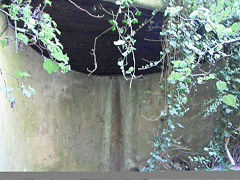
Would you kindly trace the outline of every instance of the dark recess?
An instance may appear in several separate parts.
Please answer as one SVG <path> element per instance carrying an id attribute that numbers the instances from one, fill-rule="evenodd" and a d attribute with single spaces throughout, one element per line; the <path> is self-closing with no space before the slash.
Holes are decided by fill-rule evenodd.
<path id="1" fill-rule="evenodd" d="M 74 0 L 78 5 L 94 14 L 105 15 L 105 17 L 100 19 L 94 18 L 76 8 L 67 0 L 53 0 L 52 7 L 45 8 L 45 11 L 49 13 L 58 25 L 58 28 L 62 33 L 59 38 L 64 47 L 64 52 L 67 53 L 70 58 L 70 64 L 73 70 L 85 73 L 88 73 L 87 68 L 91 70 L 94 69 L 94 64 L 93 57 L 90 53 L 93 46 L 95 37 L 111 26 L 108 22 L 112 17 L 97 9 L 97 12 L 92 11 L 93 6 L 100 3 L 107 9 L 111 9 L 116 11 L 116 6 L 112 3 L 105 2 L 94 0 Z M 97 55 L 98 67 L 94 74 L 99 75 L 116 75 L 121 74 L 117 61 L 121 56 L 117 48 L 113 44 L 113 40 L 118 40 L 118 36 L 116 32 L 110 31 L 98 40 L 96 53 Z M 144 38 L 153 39 L 159 39 L 159 35 L 160 29 L 157 29 L 150 32 L 146 26 L 140 30 L 135 37 L 137 41 L 135 46 L 137 50 L 135 52 L 138 68 L 149 63 L 145 62 L 141 58 L 151 61 L 157 61 L 160 57 L 159 53 L 161 49 L 161 45 L 159 41 L 150 41 L 144 40 Z M 139 19 L 139 24 L 150 18 L 152 11 L 140 9 L 142 11 L 142 15 Z M 137 75 L 142 74 L 158 72 L 160 71 L 160 67 L 155 67 L 148 70 L 140 71 L 135 72 Z M 153 20 L 160 26 L 164 15 L 159 13 Z M 43 1 L 35 0 L 32 3 L 33 7 L 37 6 Z M 131 64 L 131 57 L 129 57 L 129 67 Z"/>

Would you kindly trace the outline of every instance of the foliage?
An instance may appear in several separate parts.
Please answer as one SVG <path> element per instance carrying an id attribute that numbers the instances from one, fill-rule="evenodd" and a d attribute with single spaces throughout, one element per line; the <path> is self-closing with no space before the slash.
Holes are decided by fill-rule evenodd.
<path id="1" fill-rule="evenodd" d="M 96 40 L 100 37 L 107 32 L 111 30 L 116 31 L 119 37 L 119 39 L 114 41 L 113 43 L 118 49 L 122 56 L 123 57 L 119 58 L 117 63 L 121 70 L 124 78 L 127 80 L 130 80 L 130 86 L 131 88 L 132 80 L 137 78 L 141 76 L 135 76 L 136 67 L 136 63 L 135 54 L 136 49 L 134 46 L 136 41 L 134 38 L 135 35 L 138 30 L 137 30 L 135 25 L 139 24 L 137 17 L 142 15 L 141 14 L 141 10 L 140 12 L 133 4 L 134 0 L 117 0 L 115 3 L 118 8 L 117 12 L 115 13 L 111 11 L 106 10 L 103 6 L 101 8 L 109 15 L 113 18 L 108 21 L 111 26 L 111 27 L 97 37 L 94 44 L 94 49 L 92 49 L 95 60 L 95 68 L 91 73 L 95 71 L 96 69 L 97 63 L 96 56 L 95 51 L 96 53 Z M 133 10 L 129 8 L 134 7 L 134 10 Z M 129 56 L 132 61 L 132 63 L 129 59 Z"/>
<path id="2" fill-rule="evenodd" d="M 1 68 L 0 70 L 0 75 L 4 83 L 4 87 L 2 87 L 1 86 L 0 91 L 2 90 L 6 92 L 6 98 L 8 98 L 10 105 L 11 103 L 11 108 L 14 108 L 16 101 L 16 99 L 13 94 L 13 91 L 19 91 L 25 96 L 28 98 L 29 98 L 36 93 L 35 89 L 30 86 L 32 85 L 28 85 L 27 89 L 25 86 L 27 78 L 31 76 L 31 75 L 26 72 L 23 72 L 19 70 L 14 73 L 15 74 L 10 74 L 6 72 L 3 72 Z M 5 76 L 9 76 L 12 78 L 16 80 L 18 86 L 16 87 L 18 88 L 12 88 L 8 87 L 7 82 L 5 78 Z"/>
<path id="3" fill-rule="evenodd" d="M 173 152 L 177 150 L 184 149 L 181 145 L 181 142 L 178 140 L 181 138 L 174 138 L 173 131 L 175 128 L 170 119 L 165 124 L 162 128 L 162 132 L 157 128 L 154 130 L 159 133 L 158 134 L 154 140 L 153 147 L 154 147 L 154 151 L 150 153 L 150 156 L 147 161 L 147 165 L 142 168 L 143 173 L 144 172 L 152 172 L 158 170 L 169 170 L 173 168 L 180 171 L 180 167 L 177 167 L 171 159 L 174 157 L 168 153 L 173 151 Z M 187 149 L 185 148 L 185 150 L 189 150 Z"/>
<path id="4" fill-rule="evenodd" d="M 224 122 L 229 115 L 238 113 L 239 109 L 239 86 L 240 32 L 240 21 L 239 12 L 240 2 L 236 0 L 230 1 L 224 1 L 220 0 L 214 1 L 203 1 L 187 0 L 183 1 L 171 1 L 167 2 L 169 7 L 165 11 L 166 20 L 160 33 L 162 40 L 162 51 L 159 53 L 164 57 L 154 64 L 159 64 L 161 60 L 163 66 L 167 64 L 169 74 L 165 77 L 161 77 L 161 87 L 165 89 L 166 98 L 162 100 L 169 107 L 162 111 L 160 117 L 166 117 L 168 121 L 175 117 L 183 117 L 188 110 L 187 104 L 190 99 L 188 96 L 192 90 L 197 91 L 197 88 L 208 81 L 215 82 L 216 92 L 216 96 L 211 99 L 205 104 L 206 108 L 202 115 L 206 117 L 214 112 L 218 111 L 222 112 L 222 118 L 218 121 L 223 122 L 224 126 L 218 127 L 222 130 L 217 133 L 223 133 L 222 136 L 228 136 L 235 132 L 232 129 L 239 125 L 229 121 L 228 119 L 228 123 Z M 218 155 L 218 163 L 226 162 L 221 150 L 224 149 L 221 138 L 218 138 L 210 143 L 209 147 L 214 143 L 215 150 L 208 147 L 204 149 L 209 151 L 207 156 L 201 157 L 198 155 L 191 159 L 200 162 L 201 166 L 196 167 L 203 168 L 202 164 L 206 164 L 205 168 L 209 167 L 210 159 Z M 157 168 L 151 163 L 162 160 L 152 156 L 148 161 L 151 169 Z M 209 67 L 207 70 L 203 68 L 203 64 Z M 231 127 L 226 128 L 226 124 L 231 124 Z M 173 120 L 168 126 L 173 126 Z M 219 62 L 224 63 L 222 68 Z M 154 153 L 160 151 L 155 149 Z M 174 127 L 169 129 L 174 131 Z M 164 132 L 166 128 L 161 131 Z"/>
<path id="5" fill-rule="evenodd" d="M 3 4 L 2 7 L 8 11 L 2 11 L 14 22 L 13 26 L 9 21 L 9 26 L 15 30 L 15 38 L 16 44 L 19 40 L 21 44 L 35 46 L 40 50 L 45 62 L 47 61 L 48 63 L 45 63 L 44 67 L 49 73 L 53 73 L 52 69 L 54 65 L 59 67 L 63 74 L 71 69 L 68 63 L 69 59 L 67 55 L 62 53 L 63 47 L 59 40 L 56 36 L 61 34 L 57 27 L 56 22 L 52 20 L 51 16 L 43 11 L 47 5 L 51 6 L 52 2 L 48 0 L 45 0 L 42 9 L 40 4 L 33 12 L 33 7 L 30 5 L 32 0 L 11 0 L 11 4 Z M 49 57 L 47 57 L 44 54 L 46 51 Z M 49 63 L 49 59 L 50 58 L 53 63 Z M 56 72 L 56 67 L 53 71 Z"/>
<path id="6" fill-rule="evenodd" d="M 60 67 L 62 73 L 65 73 L 70 70 L 70 65 L 68 64 L 69 58 L 66 54 L 63 53 L 63 47 L 59 40 L 57 36 L 61 34 L 61 33 L 57 28 L 56 22 L 52 20 L 51 16 L 43 11 L 47 6 L 51 6 L 52 2 L 49 0 L 44 0 L 43 5 L 39 4 L 39 6 L 33 10 L 33 8 L 31 5 L 31 0 L 11 0 L 7 4 L 3 4 L 2 7 L 4 10 L 0 9 L 0 11 L 6 15 L 8 22 L 7 26 L 13 28 L 15 33 L 15 39 L 10 40 L 15 41 L 16 45 L 16 54 L 19 46 L 21 48 L 23 45 L 34 46 L 38 48 L 41 52 L 43 59 L 43 68 L 50 74 L 53 72 L 57 72 Z M 7 84 L 4 75 L 9 75 L 17 80 L 18 84 L 18 88 L 14 88 L 16 89 L 20 89 L 25 96 L 29 98 L 31 95 L 36 93 L 34 89 L 29 85 L 27 89 L 23 84 L 20 87 L 18 80 L 23 78 L 24 79 L 31 75 L 24 72 L 19 71 L 14 75 L 2 72 L 1 69 L 1 75 L 5 83 L 5 87 L 1 88 L 0 90 L 5 90 L 10 102 L 12 107 L 13 107 L 15 103 L 15 99 L 12 93 L 14 89 L 7 87 Z M 9 43 L 10 38 L 6 37 L 0 41 L 1 46 L 4 47 Z"/>
<path id="7" fill-rule="evenodd" d="M 148 165 L 144 167 L 142 171 L 154 171 L 162 168 L 169 169 L 169 167 L 175 168 L 170 154 L 177 150 L 188 149 L 181 146 L 180 139 L 174 137 L 174 132 L 177 127 L 184 128 L 181 124 L 174 121 L 175 118 L 181 119 L 189 110 L 188 103 L 191 99 L 189 96 L 191 92 L 197 91 L 198 87 L 204 86 L 210 81 L 214 86 L 216 90 L 216 96 L 206 100 L 204 104 L 206 108 L 201 114 L 204 119 L 215 112 L 221 112 L 221 116 L 214 130 L 215 136 L 203 150 L 206 156 L 201 156 L 197 154 L 188 157 L 197 164 L 195 168 L 208 170 L 212 168 L 215 163 L 223 165 L 227 163 L 224 153 L 224 137 L 235 136 L 238 138 L 236 128 L 240 124 L 236 124 L 227 117 L 233 114 L 237 114 L 239 110 L 239 90 L 240 78 L 239 80 L 240 58 L 240 4 L 239 0 L 183 0 L 173 1 L 169 0 L 164 3 L 168 5 L 164 14 L 165 20 L 159 32 L 162 49 L 159 53 L 161 56 L 159 60 L 138 69 L 142 70 L 151 68 L 158 65 L 162 66 L 161 80 L 159 86 L 162 92 L 163 96 L 158 99 L 166 104 L 166 108 L 162 110 L 158 119 L 165 118 L 165 124 L 157 129 L 158 133 L 154 141 L 154 150 L 147 161 Z M 70 70 L 69 59 L 62 51 L 63 47 L 60 43 L 57 37 L 60 33 L 55 22 L 52 19 L 49 14 L 45 13 L 44 9 L 47 5 L 51 5 L 51 1 L 45 0 L 43 8 L 40 6 L 33 11 L 30 5 L 31 0 L 11 0 L 11 4 L 4 4 L 3 7 L 6 11 L 1 10 L 14 22 L 15 25 L 7 24 L 15 30 L 16 51 L 18 46 L 18 42 L 23 45 L 33 45 L 41 50 L 43 58 L 43 66 L 48 73 L 57 72 L 59 68 L 64 73 Z M 136 41 L 134 38 L 139 29 L 148 24 L 154 25 L 154 21 L 150 18 L 140 25 L 138 18 L 142 14 L 140 10 L 134 6 L 134 0 L 117 0 L 115 3 L 118 8 L 117 12 L 109 11 L 102 7 L 100 8 L 112 17 L 109 21 L 110 27 L 95 38 L 94 47 L 91 52 L 94 57 L 95 68 L 91 72 L 89 69 L 90 74 L 94 72 L 97 68 L 96 45 L 98 39 L 104 34 L 109 31 L 115 31 L 119 37 L 112 42 L 122 55 L 116 62 L 121 70 L 124 78 L 130 81 L 130 88 L 133 79 L 139 78 L 135 74 L 136 69 L 135 46 Z M 21 85 L 22 93 L 28 97 L 35 92 L 30 86 L 26 89 L 24 85 Z M 16 78 L 25 78 L 29 75 L 19 72 Z M 152 11 L 152 17 L 157 16 L 158 8 Z M 5 88 L 11 100 L 11 88 Z M 1 45 L 4 46 L 8 43 L 5 39 L 0 41 Z M 23 27 L 19 27 L 19 22 L 22 22 Z M 43 54 L 47 51 L 48 57 Z"/>

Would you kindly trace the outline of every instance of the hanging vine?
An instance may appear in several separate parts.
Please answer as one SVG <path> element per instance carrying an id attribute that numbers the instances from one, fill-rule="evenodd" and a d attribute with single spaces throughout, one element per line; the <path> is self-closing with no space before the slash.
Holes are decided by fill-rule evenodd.
<path id="1" fill-rule="evenodd" d="M 161 98 L 163 103 L 165 103 L 167 108 L 162 110 L 158 119 L 167 118 L 167 126 L 164 127 L 162 133 L 155 137 L 154 150 L 142 171 L 153 171 L 163 167 L 158 164 L 166 165 L 166 156 L 170 151 L 163 150 L 162 146 L 169 149 L 173 147 L 175 143 L 160 140 L 166 136 L 166 130 L 170 139 L 174 141 L 173 134 L 175 127 L 174 117 L 184 117 L 185 113 L 189 110 L 188 103 L 191 99 L 189 95 L 191 91 L 197 91 L 198 87 L 204 85 L 207 81 L 211 81 L 216 86 L 216 97 L 212 97 L 204 103 L 206 108 L 201 114 L 203 119 L 217 111 L 222 115 L 214 130 L 216 135 L 213 140 L 209 142 L 209 147 L 204 148 L 206 155 L 204 156 L 197 155 L 188 157 L 196 164 L 195 168 L 206 169 L 213 168 L 214 164 L 225 164 L 224 168 L 227 168 L 226 164 L 228 157 L 224 155 L 224 137 L 232 137 L 233 141 L 239 140 L 239 123 L 228 118 L 231 114 L 238 115 L 239 111 L 239 57 L 240 51 L 239 47 L 240 41 L 240 33 L 239 1 L 224 1 L 220 0 L 214 1 L 204 1 L 187 0 L 183 1 L 167 1 L 168 6 L 164 15 L 167 17 L 160 33 L 162 40 L 162 49 L 161 53 L 163 63 L 167 68 L 166 78 L 161 74 L 160 86 L 163 91 L 164 98 Z M 219 62 L 225 63 L 223 67 L 218 65 Z M 182 124 L 176 124 L 181 128 Z M 208 66 L 207 70 L 202 67 Z"/>
<path id="2" fill-rule="evenodd" d="M 69 58 L 67 54 L 63 54 L 63 47 L 59 40 L 57 36 L 61 34 L 61 33 L 57 28 L 56 22 L 52 20 L 51 16 L 43 11 L 47 6 L 51 6 L 52 2 L 48 0 L 46 0 L 41 4 L 33 10 L 33 8 L 31 5 L 31 0 L 11 0 L 6 4 L 2 4 L 2 9 L 0 11 L 6 15 L 7 23 L 6 27 L 1 34 L 1 37 L 5 30 L 9 27 L 13 29 L 15 34 L 15 38 L 4 37 L 0 41 L 2 48 L 12 42 L 15 42 L 16 54 L 24 45 L 29 46 L 33 46 L 37 47 L 40 51 L 43 58 L 43 68 L 50 74 L 58 71 L 59 67 L 62 73 L 65 73 L 70 70 L 70 66 L 68 62 Z M 14 89 L 21 90 L 23 94 L 27 97 L 31 97 L 32 94 L 35 94 L 35 91 L 29 84 L 28 88 L 25 88 L 24 84 L 19 84 L 19 79 L 25 79 L 30 76 L 28 73 L 18 70 L 15 74 L 11 74 L 7 73 L 0 69 L 2 78 L 4 82 L 4 87 L 0 89 L 6 91 L 6 95 L 9 99 L 12 109 L 15 103 L 15 98 L 13 97 L 12 92 Z M 18 86 L 17 88 L 12 88 L 8 87 L 4 76 L 8 75 L 12 77 L 17 80 Z"/>
<path id="3" fill-rule="evenodd" d="M 117 12 L 105 9 L 100 3 L 100 9 L 112 17 L 109 20 L 110 27 L 97 36 L 93 43 L 93 48 L 91 52 L 93 56 L 95 66 L 93 70 L 88 69 L 90 75 L 96 71 L 97 67 L 97 62 L 96 45 L 99 38 L 109 31 L 115 31 L 118 35 L 118 39 L 113 40 L 113 43 L 122 55 L 116 62 L 121 70 L 124 78 L 132 85 L 132 81 L 140 77 L 135 75 L 136 69 L 135 45 L 136 41 L 135 36 L 142 27 L 148 24 L 151 24 L 150 30 L 155 29 L 159 29 L 160 42 L 158 46 L 162 46 L 161 56 L 158 61 L 151 62 L 144 67 L 139 68 L 139 70 L 145 70 L 161 64 L 162 70 L 160 77 L 161 101 L 166 104 L 166 108 L 161 110 L 159 117 L 153 121 L 163 118 L 167 120 L 163 126 L 162 131 L 157 133 L 154 143 L 154 150 L 150 155 L 146 165 L 142 171 L 152 171 L 163 168 L 168 169 L 171 167 L 177 168 L 171 160 L 170 151 L 180 150 L 189 151 L 190 149 L 181 145 L 180 139 L 173 136 L 176 126 L 183 128 L 182 124 L 174 122 L 174 118 L 183 118 L 185 114 L 189 111 L 188 102 L 192 100 L 188 95 L 193 91 L 197 91 L 199 86 L 204 86 L 208 80 L 213 84 L 216 89 L 216 96 L 206 100 L 204 104 L 206 108 L 201 114 L 204 119 L 218 110 L 222 115 L 214 130 L 215 136 L 213 140 L 209 142 L 209 146 L 202 149 L 208 154 L 204 156 L 197 155 L 189 158 L 196 163 L 196 168 L 208 169 L 213 168 L 213 164 L 218 163 L 226 164 L 227 160 L 223 154 L 225 139 L 231 137 L 235 142 L 239 137 L 239 122 L 233 122 L 227 117 L 233 114 L 239 116 L 239 95 L 240 45 L 240 4 L 239 0 L 213 0 L 209 1 L 201 0 L 200 1 L 192 0 L 164 1 L 167 6 L 164 15 L 166 18 L 162 27 L 154 26 L 153 17 L 156 16 L 159 9 L 154 10 L 151 18 L 144 23 L 139 25 L 138 17 L 141 16 L 141 12 L 134 4 L 134 0 L 117 0 L 115 3 L 117 7 Z M 13 28 L 15 35 L 14 39 L 4 38 L 0 41 L 1 45 L 4 46 L 11 42 L 16 42 L 16 53 L 22 45 L 36 46 L 39 49 L 43 58 L 43 67 L 50 74 L 60 69 L 63 74 L 70 70 L 69 59 L 67 55 L 63 53 L 63 47 L 58 38 L 61 33 L 57 28 L 57 24 L 44 10 L 47 6 L 51 6 L 52 2 L 49 0 L 45 0 L 43 4 L 34 9 L 31 5 L 31 0 L 12 0 L 7 4 L 3 4 L 0 11 L 6 15 L 7 19 L 7 27 Z M 4 78 L 5 73 L 0 68 L 0 75 L 3 79 L 5 87 L 0 90 L 5 90 L 13 107 L 15 103 L 11 93 L 12 89 L 7 87 L 6 81 Z M 24 95 L 29 97 L 36 92 L 30 85 L 27 90 L 24 86 L 20 86 Z M 68 1 L 76 7 L 94 18 L 100 18 L 104 16 L 94 15 L 79 6 L 71 0 Z M 30 75 L 24 72 L 19 71 L 14 77 L 17 81 L 21 78 L 25 79 Z M 222 61 L 223 67 L 217 64 Z M 208 67 L 203 69 L 203 64 Z"/>

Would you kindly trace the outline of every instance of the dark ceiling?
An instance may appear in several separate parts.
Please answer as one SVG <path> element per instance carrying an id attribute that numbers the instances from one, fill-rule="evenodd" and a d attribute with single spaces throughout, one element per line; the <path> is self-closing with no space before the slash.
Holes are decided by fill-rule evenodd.
<path id="1" fill-rule="evenodd" d="M 96 15 L 104 15 L 104 18 L 93 18 L 86 13 L 78 9 L 67 0 L 53 0 L 52 7 L 45 8 L 45 11 L 49 13 L 58 25 L 58 28 L 62 33 L 59 38 L 64 47 L 64 50 L 70 58 L 71 69 L 79 72 L 88 73 L 87 68 L 91 70 L 94 69 L 94 62 L 93 57 L 90 53 L 93 46 L 95 37 L 100 34 L 111 26 L 108 21 L 112 17 L 98 9 L 95 12 L 91 10 L 95 4 L 98 8 L 99 2 L 103 5 L 105 9 L 111 9 L 116 11 L 116 6 L 112 3 L 105 2 L 94 0 L 72 0 L 81 7 Z M 110 31 L 101 37 L 97 42 L 96 53 L 97 57 L 98 67 L 94 74 L 101 75 L 114 75 L 121 74 L 117 61 L 121 56 L 117 48 L 113 45 L 113 41 L 119 40 L 116 32 Z M 146 26 L 139 31 L 138 32 L 135 37 L 137 41 L 135 45 L 137 51 L 135 51 L 137 66 L 138 68 L 148 63 L 140 58 L 151 61 L 155 61 L 159 59 L 160 43 L 159 41 L 152 41 L 144 40 L 144 38 L 151 39 L 159 39 L 159 29 L 150 32 Z M 142 15 L 139 20 L 140 24 L 151 17 L 152 10 L 142 10 Z M 161 71 L 159 67 L 155 67 L 148 70 L 141 71 L 137 71 L 136 74 L 152 73 Z M 161 23 L 162 14 L 159 14 L 154 20 L 155 23 Z M 41 1 L 37 0 L 33 0 L 32 4 L 35 8 Z"/>

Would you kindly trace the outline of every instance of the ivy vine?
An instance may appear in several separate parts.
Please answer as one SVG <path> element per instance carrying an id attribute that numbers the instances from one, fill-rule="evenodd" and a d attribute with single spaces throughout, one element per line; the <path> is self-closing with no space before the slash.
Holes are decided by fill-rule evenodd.
<path id="1" fill-rule="evenodd" d="M 39 6 L 34 9 L 31 5 L 31 0 L 11 0 L 6 4 L 2 4 L 2 8 L 0 11 L 6 15 L 7 20 L 7 24 L 6 28 L 9 27 L 13 29 L 15 33 L 15 38 L 4 37 L 0 41 L 2 47 L 4 47 L 11 42 L 15 42 L 16 46 L 16 53 L 24 46 L 33 46 L 37 47 L 40 51 L 43 58 L 43 68 L 50 74 L 56 72 L 60 69 L 63 74 L 70 70 L 69 59 L 68 55 L 63 53 L 63 45 L 59 41 L 58 37 L 61 33 L 57 28 L 57 24 L 51 17 L 48 13 L 44 12 L 44 10 L 47 6 L 51 6 L 52 2 L 49 0 L 44 0 L 43 5 L 39 3 Z M 8 88 L 6 81 L 3 76 L 5 75 L 9 75 L 18 81 L 21 78 L 26 78 L 31 75 L 25 72 L 21 72 L 20 69 L 17 74 L 13 74 L 5 73 L 1 68 L 1 75 L 4 81 L 5 87 L 1 88 L 0 90 L 6 90 L 6 95 L 9 99 L 12 109 L 15 103 L 15 99 L 11 92 L 14 90 L 14 88 Z M 26 89 L 23 83 L 21 86 L 18 82 L 18 86 L 16 89 L 20 89 L 25 96 L 29 98 L 31 95 L 37 93 L 30 85 Z M 2 32 L 1 35 L 2 36 L 4 32 Z"/>
<path id="2" fill-rule="evenodd" d="M 220 128 L 214 141 L 209 142 L 211 147 L 215 142 L 215 150 L 208 147 L 204 148 L 209 154 L 204 157 L 197 155 L 190 159 L 206 165 L 204 167 L 208 167 L 212 164 L 211 157 L 219 163 L 226 162 L 227 159 L 219 149 L 224 149 L 224 141 L 223 137 L 232 137 L 233 141 L 237 139 L 239 134 L 237 128 L 240 124 L 227 118 L 231 114 L 237 115 L 239 110 L 239 84 L 240 24 L 239 10 L 240 2 L 236 0 L 230 1 L 216 0 L 218 1 L 204 1 L 186 0 L 184 1 L 165 1 L 169 5 L 165 11 L 166 20 L 159 35 L 162 37 L 162 50 L 160 53 L 163 57 L 160 61 L 168 66 L 168 72 L 166 76 L 161 75 L 161 88 L 164 89 L 165 98 L 161 98 L 164 104 L 166 102 L 167 109 L 162 110 L 159 119 L 165 116 L 168 120 L 169 129 L 174 133 L 174 124 L 171 118 L 178 117 L 183 117 L 189 109 L 186 104 L 192 99 L 188 97 L 191 91 L 197 91 L 198 87 L 203 85 L 208 81 L 215 83 L 216 91 L 216 97 L 212 97 L 209 101 L 205 102 L 206 108 L 202 114 L 203 119 L 215 112 L 221 112 L 222 116 L 219 120 L 223 125 L 215 128 Z M 159 167 L 156 162 L 165 163 L 162 159 L 156 158 L 156 155 L 150 157 L 148 165 L 142 171 L 151 171 Z M 162 144 L 155 148 L 155 152 L 162 152 L 161 148 Z M 223 63 L 223 67 L 218 65 L 219 61 Z M 202 68 L 208 64 L 208 70 Z M 168 146 L 171 147 L 173 143 L 169 143 Z M 196 168 L 204 168 L 201 165 Z M 159 60 L 152 65 L 159 63 Z M 157 135 L 156 139 L 160 138 Z"/>
<path id="3" fill-rule="evenodd" d="M 160 83 L 159 85 L 162 96 L 158 99 L 164 103 L 166 108 L 161 110 L 159 117 L 155 121 L 163 118 L 167 119 L 161 128 L 157 129 L 158 133 L 154 140 L 154 146 L 146 165 L 141 171 L 153 171 L 163 168 L 168 169 L 172 167 L 176 169 L 181 169 L 174 164 L 171 160 L 170 151 L 180 150 L 189 151 L 187 147 L 182 146 L 179 138 L 174 137 L 174 132 L 177 127 L 184 128 L 182 124 L 174 122 L 174 118 L 184 118 L 185 114 L 190 110 L 187 104 L 192 100 L 189 96 L 191 92 L 197 91 L 199 86 L 204 86 L 209 80 L 216 90 L 216 96 L 206 100 L 203 105 L 207 108 L 201 113 L 203 119 L 215 112 L 220 112 L 221 116 L 218 120 L 219 124 L 214 129 L 215 136 L 208 146 L 203 149 L 208 154 L 205 156 L 195 155 L 188 158 L 193 162 L 197 162 L 197 168 L 212 169 L 214 163 L 228 163 L 224 154 L 224 138 L 231 137 L 232 142 L 239 138 L 239 122 L 232 121 L 227 116 L 234 115 L 239 115 L 240 92 L 239 89 L 240 81 L 239 77 L 240 69 L 240 4 L 239 0 L 179 0 L 175 1 L 169 0 L 164 0 L 167 7 L 164 14 L 165 18 L 164 23 L 159 29 L 160 45 L 162 47 L 161 56 L 158 61 L 153 61 L 144 67 L 138 69 L 143 70 L 151 68 L 158 65 L 162 65 L 162 71 L 160 75 Z M 57 24 L 52 20 L 51 16 L 43 11 L 47 6 L 51 6 L 51 0 L 45 0 L 43 4 L 34 9 L 31 5 L 31 0 L 11 0 L 10 3 L 2 5 L 3 9 L 0 9 L 7 17 L 7 26 L 13 28 L 15 33 L 15 39 L 10 40 L 16 42 L 16 53 L 18 48 L 24 45 L 34 46 L 39 49 L 43 58 L 43 67 L 50 74 L 61 69 L 62 74 L 70 70 L 69 59 L 67 55 L 63 53 L 63 47 L 58 38 L 61 33 L 57 28 Z M 100 9 L 112 17 L 109 20 L 110 27 L 96 37 L 91 52 L 93 56 L 95 68 L 88 71 L 91 75 L 97 68 L 96 42 L 103 35 L 109 31 L 114 31 L 118 34 L 118 38 L 112 42 L 122 55 L 116 62 L 121 70 L 124 78 L 130 81 L 130 88 L 133 80 L 139 77 L 135 75 L 136 70 L 135 45 L 136 41 L 135 36 L 142 27 L 148 24 L 154 27 L 153 17 L 157 15 L 158 9 L 153 10 L 151 18 L 140 24 L 138 18 L 142 13 L 134 4 L 134 0 L 117 0 L 115 3 L 118 8 L 117 13 L 106 9 L 100 4 Z M 22 93 L 28 97 L 36 91 L 30 86 L 27 88 L 22 84 Z M 12 89 L 7 87 L 5 82 L 5 88 L 1 88 L 8 94 L 13 107 L 15 102 L 11 94 Z M 29 75 L 27 73 L 19 71 L 15 77 L 17 80 L 20 78 L 26 79 Z M 73 1 L 69 1 L 79 9 L 84 11 L 94 18 L 100 18 L 103 16 L 96 16 L 76 5 Z M 9 38 L 0 39 L 1 46 L 6 46 L 9 42 Z M 3 75 L 3 71 L 0 68 L 0 74 Z M 218 65 L 221 62 L 223 66 Z"/>

